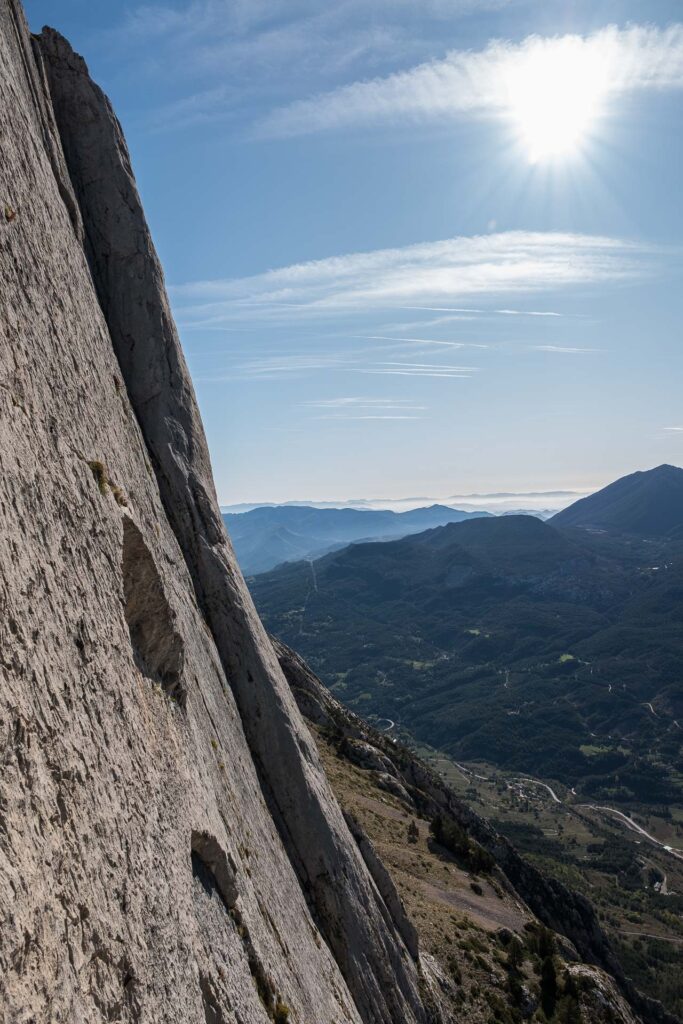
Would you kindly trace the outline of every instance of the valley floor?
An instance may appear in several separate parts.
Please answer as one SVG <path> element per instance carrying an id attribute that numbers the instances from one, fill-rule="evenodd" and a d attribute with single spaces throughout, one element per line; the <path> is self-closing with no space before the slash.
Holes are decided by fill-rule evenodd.
<path id="1" fill-rule="evenodd" d="M 413 814 L 402 800 L 378 786 L 377 773 L 361 768 L 340 754 L 338 743 L 317 727 L 314 734 L 329 778 L 342 806 L 360 823 L 392 877 L 410 918 L 418 930 L 424 974 L 445 1019 L 472 1024 L 517 1024 L 524 1020 L 543 1021 L 542 946 L 550 934 L 543 928 L 498 871 L 475 874 L 433 840 L 429 821 Z M 625 1022 L 636 1021 L 608 978 L 600 970 L 566 960 L 561 947 L 555 947 L 558 985 L 556 1006 L 549 1019 L 589 1024 L 618 1020 Z M 436 754 L 426 752 L 433 762 Z"/>
<path id="2" fill-rule="evenodd" d="M 556 780 L 535 779 L 504 773 L 487 763 L 457 763 L 434 748 L 408 741 L 408 745 L 448 782 L 452 789 L 495 825 L 530 861 L 584 894 L 595 904 L 602 924 L 610 936 L 630 977 L 642 990 L 663 1002 L 673 1013 L 683 1014 L 683 984 L 680 978 L 680 959 L 683 942 L 683 808 L 672 806 L 667 814 L 651 807 L 615 808 L 586 802 Z"/>

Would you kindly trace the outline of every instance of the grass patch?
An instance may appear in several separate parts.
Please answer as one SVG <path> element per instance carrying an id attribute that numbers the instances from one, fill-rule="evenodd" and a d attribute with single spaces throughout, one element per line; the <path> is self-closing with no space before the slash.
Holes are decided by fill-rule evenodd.
<path id="1" fill-rule="evenodd" d="M 124 507 L 128 506 L 127 498 L 123 489 L 114 483 L 110 476 L 105 463 L 99 460 L 92 460 L 87 463 L 92 473 L 101 494 L 105 496 L 109 490 L 119 506 Z"/>
<path id="2" fill-rule="evenodd" d="M 92 472 L 100 493 L 104 495 L 107 493 L 109 485 L 109 478 L 107 469 L 104 463 L 98 460 L 93 460 L 88 462 L 88 465 Z"/>

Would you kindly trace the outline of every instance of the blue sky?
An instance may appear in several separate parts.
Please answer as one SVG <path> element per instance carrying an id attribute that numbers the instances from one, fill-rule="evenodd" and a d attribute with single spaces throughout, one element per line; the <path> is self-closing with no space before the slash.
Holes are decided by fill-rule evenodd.
<path id="1" fill-rule="evenodd" d="M 681 237 L 680 169 L 683 165 L 683 11 L 675 0 L 336 0 L 176 0 L 162 5 L 92 0 L 25 0 L 32 29 L 49 22 L 67 35 L 111 98 L 123 124 L 203 413 L 221 502 L 424 496 L 595 487 L 627 472 L 665 462 L 683 464 Z"/>

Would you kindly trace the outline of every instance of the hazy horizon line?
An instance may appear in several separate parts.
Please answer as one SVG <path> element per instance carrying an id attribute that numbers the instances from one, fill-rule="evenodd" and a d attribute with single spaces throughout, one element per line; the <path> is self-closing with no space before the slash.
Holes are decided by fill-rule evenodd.
<path id="1" fill-rule="evenodd" d="M 533 502 L 535 511 L 547 510 L 538 502 L 548 499 L 548 510 L 558 508 L 562 505 L 562 499 L 566 499 L 566 504 L 592 493 L 599 487 L 534 491 L 523 491 L 473 492 L 441 496 L 419 495 L 396 497 L 388 497 L 332 499 L 293 498 L 280 500 L 258 500 L 220 501 L 221 512 L 260 507 L 288 507 L 353 508 L 360 510 L 375 510 L 390 509 L 397 506 L 417 508 L 438 505 L 452 507 L 469 506 L 463 510 L 488 511 L 483 505 L 504 508 L 512 503 Z M 482 502 L 482 509 L 473 509 L 472 502 Z"/>

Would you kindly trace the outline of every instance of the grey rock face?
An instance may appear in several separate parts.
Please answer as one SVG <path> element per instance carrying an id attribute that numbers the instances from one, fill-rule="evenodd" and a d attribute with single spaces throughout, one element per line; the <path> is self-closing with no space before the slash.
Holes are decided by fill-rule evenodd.
<path id="1" fill-rule="evenodd" d="M 295 1024 L 382 1024 L 424 1021 L 416 965 L 329 788 L 315 749 L 236 567 L 217 509 L 205 438 L 119 124 L 82 61 L 57 34 L 47 30 L 32 43 L 18 3 L 0 0 L 0 531 L 3 539 L 0 583 L 0 1002 L 8 1022 L 265 1022 L 287 1007 Z"/>
<path id="2" fill-rule="evenodd" d="M 193 579 L 199 605 L 208 622 L 234 694 L 265 793 L 324 934 L 335 953 L 360 1008 L 374 1020 L 390 1020 L 407 1003 L 419 1017 L 421 1012 L 414 968 L 401 943 L 382 924 L 381 908 L 322 771 L 315 747 L 303 723 L 252 604 L 224 532 L 212 482 L 208 452 L 192 388 L 170 312 L 162 273 L 145 221 L 121 130 L 106 98 L 89 77 L 86 66 L 57 33 L 46 29 L 40 37 L 58 127 L 85 227 L 87 255 L 123 377 L 159 482 L 160 495 Z"/>

